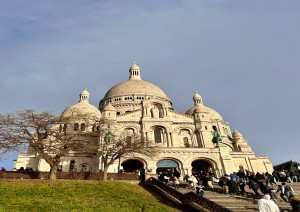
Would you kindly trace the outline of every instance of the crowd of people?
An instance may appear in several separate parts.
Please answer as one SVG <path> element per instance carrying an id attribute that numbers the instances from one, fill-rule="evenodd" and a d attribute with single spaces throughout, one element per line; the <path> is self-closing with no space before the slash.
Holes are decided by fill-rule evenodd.
<path id="1" fill-rule="evenodd" d="M 225 174 L 224 176 L 220 178 L 219 183 L 220 187 L 221 187 L 224 194 L 232 193 L 233 194 L 245 194 L 245 186 L 248 185 L 250 190 L 252 189 L 256 197 L 260 197 L 263 195 L 269 195 L 271 199 L 275 202 L 277 201 L 277 194 L 279 193 L 281 198 L 286 202 L 290 202 L 294 195 L 294 191 L 291 186 L 286 184 L 286 182 L 290 182 L 290 183 L 299 181 L 298 179 L 293 181 L 289 174 L 285 173 L 285 174 L 281 173 L 284 171 L 280 171 L 278 175 L 275 171 L 271 174 L 267 172 L 265 173 L 261 173 L 257 172 L 256 174 L 252 172 L 248 172 L 244 173 L 241 169 L 238 173 L 232 173 L 229 175 Z"/>
<path id="2" fill-rule="evenodd" d="M 245 187 L 247 186 L 254 191 L 254 198 L 261 198 L 258 202 L 259 208 L 270 207 L 274 209 L 273 211 L 277 211 L 276 206 L 278 195 L 286 202 L 290 202 L 295 195 L 294 191 L 291 185 L 286 184 L 300 181 L 296 173 L 291 173 L 282 170 L 278 172 L 274 171 L 271 173 L 263 173 L 245 172 L 241 170 L 229 174 L 226 174 L 218 179 L 215 176 L 213 172 L 204 172 L 202 171 L 198 174 L 187 175 L 183 177 L 181 176 L 179 171 L 175 169 L 171 169 L 167 171 L 159 173 L 158 179 L 167 184 L 174 186 L 175 189 L 179 189 L 179 185 L 186 185 L 187 188 L 195 190 L 199 197 L 204 197 L 205 190 L 210 189 L 214 189 L 214 183 L 218 183 L 221 189 L 221 192 L 226 195 L 228 194 L 245 195 L 249 196 L 253 193 L 246 192 Z"/>
<path id="3" fill-rule="evenodd" d="M 214 188 L 213 183 L 216 179 L 214 176 L 213 172 L 205 172 L 201 171 L 199 174 L 185 175 L 184 177 L 181 176 L 179 171 L 176 169 L 170 169 L 165 172 L 162 172 L 158 173 L 158 179 L 163 182 L 169 185 L 174 186 L 175 189 L 179 189 L 180 184 L 186 188 L 190 189 L 195 190 L 199 197 L 204 197 L 204 188 L 207 189 L 212 189 Z"/>

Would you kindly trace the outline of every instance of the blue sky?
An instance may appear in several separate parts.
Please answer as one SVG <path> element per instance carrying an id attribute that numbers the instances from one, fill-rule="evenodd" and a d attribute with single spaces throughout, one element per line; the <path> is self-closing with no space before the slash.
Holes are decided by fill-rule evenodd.
<path id="1" fill-rule="evenodd" d="M 236 129 L 242 133 L 256 154 L 262 156 L 269 156 L 274 165 L 289 160 L 300 161 L 300 155 L 298 151 L 299 136 L 300 72 L 300 1 L 223 0 L 213 1 L 196 0 L 142 1 L 124 1 L 76 0 L 72 1 L 54 0 L 49 1 L 27 0 L 0 0 L 0 89 L 2 93 L 2 99 L 0 103 L 0 114 L 30 108 L 40 111 L 52 111 L 59 114 L 67 107 L 77 102 L 79 93 L 86 87 L 91 94 L 90 102 L 97 106 L 109 88 L 118 83 L 128 79 L 128 70 L 134 60 L 140 66 L 143 79 L 161 87 L 172 101 L 175 109 L 183 113 L 193 106 L 192 96 L 197 90 L 203 98 L 204 104 L 217 110 L 231 126 L 231 130 Z M 0 161 L 0 165 L 11 170 L 16 155 L 11 155 Z"/>

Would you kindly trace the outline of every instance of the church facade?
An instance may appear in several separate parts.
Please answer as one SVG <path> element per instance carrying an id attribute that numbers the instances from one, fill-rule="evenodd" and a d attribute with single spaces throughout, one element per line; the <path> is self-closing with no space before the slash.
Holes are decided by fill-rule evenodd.
<path id="1" fill-rule="evenodd" d="M 193 99 L 194 103 L 192 107 L 184 113 L 179 112 L 174 109 L 171 101 L 167 96 L 164 91 L 155 85 L 142 79 L 140 68 L 134 63 L 129 70 L 129 79 L 112 87 L 100 101 L 98 107 L 93 106 L 88 102 L 89 98 L 89 94 L 87 90 L 81 92 L 79 102 L 63 111 L 62 116 L 67 116 L 75 109 L 81 112 L 91 114 L 98 119 L 110 120 L 110 124 L 109 128 L 112 133 L 118 135 L 122 134 L 129 137 L 133 135 L 139 135 L 152 142 L 159 147 L 159 151 L 155 156 L 151 157 L 140 155 L 122 158 L 109 168 L 109 172 L 118 172 L 122 169 L 126 172 L 131 172 L 143 168 L 152 174 L 172 168 L 177 168 L 183 175 L 188 174 L 197 173 L 201 171 L 213 171 L 217 177 L 240 170 L 258 172 L 272 172 L 273 168 L 271 163 L 267 156 L 260 157 L 255 155 L 251 148 L 243 137 L 241 133 L 236 130 L 231 131 L 229 123 L 224 120 L 220 114 L 213 109 L 205 105 L 201 96 L 197 93 L 194 94 Z M 101 153 L 92 156 L 88 155 L 71 155 L 62 159 L 60 167 L 61 171 L 88 171 L 97 172 L 104 167 L 101 160 Z M 28 151 L 28 154 L 20 154 L 15 164 L 15 169 L 30 167 L 34 170 L 45 171 L 49 171 L 50 167 L 46 162 L 33 152 Z M 81 123 L 76 123 L 78 128 Z M 88 128 L 84 130 L 93 130 Z"/>

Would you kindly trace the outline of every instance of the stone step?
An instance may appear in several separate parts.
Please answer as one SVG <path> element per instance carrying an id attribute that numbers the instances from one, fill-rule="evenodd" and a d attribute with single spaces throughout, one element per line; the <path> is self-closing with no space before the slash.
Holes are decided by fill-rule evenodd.
<path id="1" fill-rule="evenodd" d="M 257 200 L 258 202 L 259 198 L 257 199 L 247 197 L 238 195 L 231 195 L 233 194 L 227 195 L 221 194 L 216 191 L 207 190 L 206 192 L 205 190 L 205 197 L 235 212 L 258 211 Z M 285 202 L 281 199 L 279 193 L 277 197 L 278 201 L 276 203 L 279 207 L 281 209 L 291 209 L 291 208 L 290 204 Z M 298 192 L 296 191 L 300 191 L 300 183 L 298 183 L 297 186 L 293 186 L 296 194 Z M 254 193 L 250 190 L 246 189 L 247 193 L 248 192 Z"/>
<path id="2" fill-rule="evenodd" d="M 215 190 L 205 190 L 205 198 L 209 199 L 235 212 L 237 212 L 258 211 L 257 200 L 258 202 L 259 198 L 255 199 L 252 197 L 243 196 L 239 195 L 235 195 L 231 194 L 227 195 L 220 193 L 219 194 L 220 187 L 217 185 L 215 185 Z M 286 209 L 291 210 L 291 208 L 290 204 L 285 202 L 281 199 L 280 194 L 277 195 L 277 200 L 276 204 L 278 205 L 280 209 Z M 292 186 L 296 194 L 300 195 L 300 182 L 298 183 L 288 183 L 288 185 Z M 183 193 L 187 193 L 192 191 L 195 192 L 195 190 L 187 189 L 183 189 L 182 191 Z M 254 194 L 254 192 L 247 187 L 249 186 L 246 186 L 245 191 Z"/>

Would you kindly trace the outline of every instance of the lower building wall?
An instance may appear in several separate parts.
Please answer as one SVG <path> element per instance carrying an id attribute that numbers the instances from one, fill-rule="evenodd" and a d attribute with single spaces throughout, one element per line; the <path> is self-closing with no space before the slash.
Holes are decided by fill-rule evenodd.
<path id="1" fill-rule="evenodd" d="M 14 165 L 14 169 L 18 170 L 22 168 L 22 166 L 25 170 L 27 168 L 31 168 L 35 171 L 37 171 L 37 161 L 38 161 L 35 155 L 20 154 L 18 157 L 18 158 Z"/>
<path id="2" fill-rule="evenodd" d="M 108 168 L 108 173 L 118 173 L 122 162 L 129 159 L 135 159 L 140 161 L 144 164 L 144 168 L 151 174 L 156 174 L 157 163 L 161 160 L 174 160 L 178 165 L 179 170 L 182 176 L 192 173 L 192 163 L 196 160 L 202 160 L 210 163 L 212 166 L 217 176 L 215 177 L 220 177 L 224 174 L 229 174 L 234 172 L 238 172 L 241 168 L 245 171 L 258 172 L 263 173 L 267 172 L 272 173 L 273 167 L 268 157 L 256 157 L 254 153 L 233 153 L 224 148 L 219 153 L 216 148 L 209 151 L 201 149 L 193 149 L 191 147 L 189 151 L 181 152 L 178 150 L 162 152 L 155 157 L 155 159 L 141 156 L 131 157 L 123 157 L 121 161 L 118 160 Z M 95 156 L 93 157 L 68 157 L 62 158 L 59 169 L 63 172 L 91 172 L 96 173 L 105 168 L 101 164 L 101 158 L 99 161 L 99 157 Z M 35 155 L 19 155 L 18 159 L 15 164 L 17 171 L 21 167 L 30 167 L 35 171 L 47 172 L 51 169 L 49 165 L 45 160 L 37 158 Z M 72 160 L 75 162 L 75 168 L 70 171 L 70 164 Z"/>
<path id="3" fill-rule="evenodd" d="M 261 173 L 265 173 L 267 172 L 272 173 L 273 169 L 273 166 L 271 162 L 268 157 L 257 157 L 253 154 L 254 155 L 245 155 L 244 157 L 241 155 L 237 157 L 238 156 L 234 156 L 233 158 L 235 166 L 235 172 L 240 171 L 238 170 L 243 169 L 244 171 L 248 171 L 256 173 L 258 172 Z"/>
<path id="4" fill-rule="evenodd" d="M 0 174 L 0 179 L 48 179 L 49 172 L 26 172 L 12 171 L 8 171 Z M 80 172 L 76 173 L 72 172 L 58 172 L 57 175 L 57 179 L 66 179 L 87 180 L 102 180 L 103 178 L 103 173 Z M 139 177 L 137 173 L 108 173 L 108 180 L 139 180 Z"/>
<path id="5" fill-rule="evenodd" d="M 50 170 L 50 165 L 43 159 L 42 159 L 39 161 L 38 170 L 39 171 L 45 172 Z"/>

